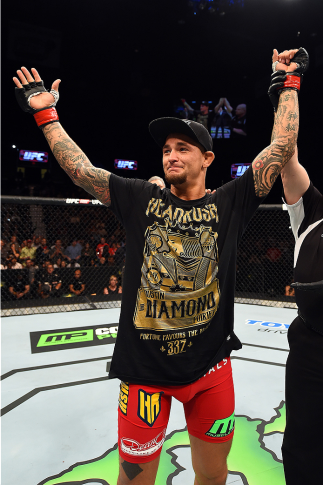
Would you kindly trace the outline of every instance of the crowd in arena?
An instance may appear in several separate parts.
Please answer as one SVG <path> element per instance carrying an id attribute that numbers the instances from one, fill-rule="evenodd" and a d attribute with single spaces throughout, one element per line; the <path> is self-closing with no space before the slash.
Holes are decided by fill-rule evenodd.
<path id="1" fill-rule="evenodd" d="M 14 233 L 9 240 L 1 240 L 1 254 L 2 284 L 3 288 L 2 295 L 2 300 L 15 300 L 70 296 L 77 296 L 91 294 L 113 295 L 122 293 L 122 271 L 125 260 L 125 241 L 117 240 L 115 234 L 107 238 L 101 236 L 98 243 L 77 238 L 73 238 L 66 246 L 61 239 L 57 239 L 50 244 L 45 237 L 37 236 L 19 242 Z"/>

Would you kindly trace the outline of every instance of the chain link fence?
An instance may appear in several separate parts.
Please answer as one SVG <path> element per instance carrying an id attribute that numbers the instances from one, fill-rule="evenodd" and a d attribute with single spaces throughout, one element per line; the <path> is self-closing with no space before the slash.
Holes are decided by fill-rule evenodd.
<path id="1" fill-rule="evenodd" d="M 96 199 L 57 199 L 2 196 L 1 280 L 2 316 L 71 311 L 89 309 L 119 307 L 122 295 L 122 279 L 126 248 L 125 231 L 112 213 Z M 289 307 L 296 307 L 294 295 L 290 285 L 292 281 L 294 240 L 290 227 L 288 214 L 281 205 L 262 205 L 256 212 L 249 224 L 239 246 L 237 264 L 236 302 Z"/>
<path id="2" fill-rule="evenodd" d="M 81 310 L 99 308 L 119 307 L 122 295 L 122 276 L 125 258 L 125 232 L 113 214 L 97 200 L 83 199 L 59 199 L 16 197 L 2 196 L 1 281 L 2 316 Z"/>

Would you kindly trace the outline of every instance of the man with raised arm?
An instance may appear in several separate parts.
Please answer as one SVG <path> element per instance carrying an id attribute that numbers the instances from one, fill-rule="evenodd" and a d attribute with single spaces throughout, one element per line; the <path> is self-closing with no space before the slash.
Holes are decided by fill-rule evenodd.
<path id="1" fill-rule="evenodd" d="M 304 167 L 299 163 L 297 148 L 293 155 L 281 173 L 284 195 L 295 240 L 294 263 L 294 282 L 291 286 L 295 289 L 295 295 L 298 308 L 298 315 L 292 323 L 288 332 L 290 350 L 286 366 L 286 427 L 284 435 L 282 451 L 286 485 L 297 485 L 322 483 L 322 475 L 319 464 L 322 456 L 323 415 L 321 411 L 323 403 L 323 196 L 313 185 Z M 279 55 L 279 62 L 287 67 L 293 59 L 294 51 L 285 51 Z M 284 83 L 285 72 L 277 72 L 273 74 L 275 90 Z M 274 107 L 278 102 L 278 95 L 272 96 L 272 87 L 269 91 Z"/>
<path id="2" fill-rule="evenodd" d="M 271 144 L 258 155 L 243 176 L 224 185 L 211 194 L 205 192 L 205 178 L 207 169 L 213 161 L 212 140 L 207 130 L 200 123 L 174 118 L 160 118 L 149 123 L 150 133 L 161 148 L 165 178 L 171 189 L 163 189 L 146 181 L 122 178 L 93 166 L 86 156 L 64 131 L 53 106 L 57 102 L 59 79 L 53 83 L 51 94 L 45 91 L 37 70 L 32 69 L 32 75 L 25 67 L 18 71 L 18 78 L 14 78 L 18 102 L 23 109 L 32 113 L 43 132 L 58 162 L 76 184 L 82 187 L 110 208 L 124 225 L 127 233 L 127 251 L 119 329 L 109 376 L 121 379 L 118 415 L 118 441 L 120 460 L 118 485 L 154 485 L 161 449 L 165 438 L 172 396 L 183 402 L 190 440 L 196 485 L 224 485 L 227 477 L 227 459 L 234 432 L 234 396 L 230 358 L 231 351 L 242 347 L 233 330 L 235 274 L 237 246 L 247 223 L 294 152 L 298 133 L 298 88 L 293 78 L 301 76 L 307 65 L 305 51 L 301 49 L 294 56 L 299 64 L 298 71 L 287 75 L 279 102 Z M 292 62 L 286 69 L 293 71 L 298 66 Z"/>

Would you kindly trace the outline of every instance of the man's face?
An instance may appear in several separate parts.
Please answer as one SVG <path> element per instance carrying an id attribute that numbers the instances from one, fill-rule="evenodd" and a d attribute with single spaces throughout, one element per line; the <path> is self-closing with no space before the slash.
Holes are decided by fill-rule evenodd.
<path id="1" fill-rule="evenodd" d="M 81 276 L 81 271 L 80 270 L 76 270 L 75 273 L 75 278 L 79 279 Z"/>
<path id="2" fill-rule="evenodd" d="M 208 106 L 207 106 L 203 104 L 202 105 L 201 103 L 200 108 L 201 113 L 205 115 L 206 113 L 207 115 L 209 110 Z"/>
<path id="3" fill-rule="evenodd" d="M 52 265 L 48 265 L 47 267 L 47 271 L 50 275 L 52 273 L 54 269 Z"/>
<path id="4" fill-rule="evenodd" d="M 241 104 L 237 106 L 235 111 L 236 113 L 237 118 L 241 118 L 241 117 L 245 116 L 246 112 L 246 105 L 242 104 Z"/>
<path id="5" fill-rule="evenodd" d="M 163 165 L 166 181 L 170 184 L 177 186 L 189 182 L 193 182 L 196 178 L 201 176 L 202 167 L 205 159 L 200 149 L 194 141 L 187 136 L 182 134 L 171 134 L 167 139 L 163 149 Z"/>
<path id="6" fill-rule="evenodd" d="M 101 244 L 105 244 L 105 238 L 101 238 Z"/>
<path id="7" fill-rule="evenodd" d="M 104 264 L 106 260 L 105 257 L 101 257 L 100 259 L 100 263 L 103 264 Z"/>
<path id="8" fill-rule="evenodd" d="M 15 265 L 17 263 L 17 259 L 16 258 L 12 258 L 11 261 L 12 265 Z"/>
<path id="9" fill-rule="evenodd" d="M 31 260 L 26 260 L 26 265 L 28 268 L 33 266 L 33 261 Z"/>
<path id="10" fill-rule="evenodd" d="M 56 240 L 56 247 L 58 247 L 58 249 L 61 245 L 61 240 Z"/>
<path id="11" fill-rule="evenodd" d="M 46 246 L 47 241 L 46 240 L 44 237 L 41 242 L 42 246 Z"/>
<path id="12" fill-rule="evenodd" d="M 75 247 L 77 243 L 77 242 L 75 239 L 72 243 L 72 247 L 73 245 Z"/>
<path id="13" fill-rule="evenodd" d="M 108 262 L 111 266 L 112 265 L 114 264 L 114 260 L 113 256 L 109 256 L 108 258 Z"/>
<path id="14" fill-rule="evenodd" d="M 11 239 L 11 243 L 16 243 L 17 239 L 17 237 L 16 236 L 12 236 Z"/>
<path id="15" fill-rule="evenodd" d="M 27 247 L 30 248 L 31 248 L 32 244 L 32 241 L 27 241 Z"/>

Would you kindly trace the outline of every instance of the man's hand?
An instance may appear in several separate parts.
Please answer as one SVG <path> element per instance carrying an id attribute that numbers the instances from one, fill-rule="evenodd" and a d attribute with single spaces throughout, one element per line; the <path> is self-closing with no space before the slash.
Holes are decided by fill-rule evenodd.
<path id="1" fill-rule="evenodd" d="M 275 71 L 279 70 L 283 70 L 287 72 L 291 72 L 293 71 L 297 68 L 297 64 L 294 62 L 292 62 L 292 59 L 295 55 L 298 50 L 299 49 L 286 50 L 279 54 L 276 48 L 273 51 L 272 62 L 274 66 L 275 63 Z"/>
<path id="2" fill-rule="evenodd" d="M 26 100 L 28 109 L 28 105 L 34 110 L 41 110 L 49 107 L 53 105 L 56 100 L 53 94 L 45 90 L 41 79 L 36 69 L 33 68 L 31 69 L 33 76 L 30 73 L 25 67 L 22 67 L 21 70 L 17 70 L 18 78 L 13 76 L 13 80 L 18 90 L 24 90 L 22 91 L 18 91 L 19 97 Z M 61 81 L 58 78 L 52 85 L 52 90 L 58 92 L 58 88 Z M 33 96 L 30 98 L 31 94 Z"/>

